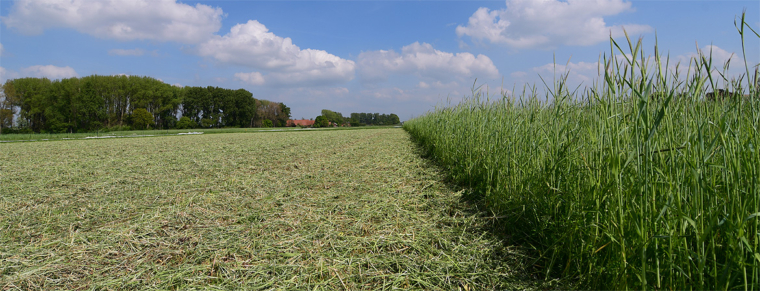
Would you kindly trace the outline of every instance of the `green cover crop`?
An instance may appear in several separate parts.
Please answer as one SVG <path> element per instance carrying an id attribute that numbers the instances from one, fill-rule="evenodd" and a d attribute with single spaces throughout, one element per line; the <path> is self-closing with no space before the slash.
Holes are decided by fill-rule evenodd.
<path id="1" fill-rule="evenodd" d="M 475 190 L 504 223 L 504 232 L 534 251 L 537 267 L 548 277 L 562 277 L 577 283 L 579 287 L 599 289 L 760 290 L 760 148 L 760 107 L 757 66 L 746 64 L 746 74 L 732 80 L 727 77 L 728 64 L 716 69 L 708 52 L 701 52 L 687 64 L 675 65 L 655 50 L 654 56 L 645 57 L 641 43 L 629 40 L 625 49 L 611 39 L 611 50 L 601 63 L 602 79 L 584 90 L 572 90 L 566 87 L 567 73 L 546 88 L 546 101 L 539 101 L 539 90 L 527 88 L 520 94 L 504 94 L 495 101 L 478 90 L 459 104 L 441 108 L 405 123 L 404 127 L 456 181 Z M 744 43 L 744 35 L 760 36 L 745 24 L 743 16 L 737 27 Z"/>

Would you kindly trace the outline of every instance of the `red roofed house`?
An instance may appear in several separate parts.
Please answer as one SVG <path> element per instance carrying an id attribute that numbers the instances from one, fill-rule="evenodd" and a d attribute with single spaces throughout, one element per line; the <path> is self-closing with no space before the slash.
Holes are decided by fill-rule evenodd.
<path id="1" fill-rule="evenodd" d="M 305 120 L 287 120 L 287 126 L 290 127 L 300 126 L 303 127 L 311 127 L 314 123 L 316 121 L 312 120 L 307 120 L 303 119 Z"/>

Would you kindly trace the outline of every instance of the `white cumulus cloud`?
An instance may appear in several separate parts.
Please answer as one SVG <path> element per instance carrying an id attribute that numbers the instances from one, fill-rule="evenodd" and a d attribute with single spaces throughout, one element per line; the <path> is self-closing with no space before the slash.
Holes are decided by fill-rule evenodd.
<path id="1" fill-rule="evenodd" d="M 558 77 L 567 73 L 569 87 L 574 87 L 578 85 L 591 86 L 593 82 L 602 80 L 605 72 L 604 63 L 579 61 L 562 64 L 549 63 L 531 68 L 529 71 L 517 71 L 510 74 L 515 80 L 532 84 L 542 85 L 539 75 L 551 85 L 554 76 Z M 731 60 L 730 66 L 725 75 L 728 79 L 736 78 L 745 73 L 744 62 L 741 56 L 714 45 L 706 45 L 699 49 L 707 58 L 712 53 L 713 68 L 711 70 L 714 78 L 719 79 L 719 72 L 723 72 L 723 66 L 727 61 Z M 673 56 L 666 68 L 663 57 L 662 69 L 668 73 L 671 79 L 678 65 L 679 77 L 683 80 L 686 76 L 687 71 L 693 72 L 694 68 L 689 69 L 690 61 L 699 56 L 699 52 L 690 52 Z M 657 64 L 653 55 L 649 55 L 644 58 L 645 65 L 649 68 L 650 73 L 655 71 Z M 620 68 L 627 68 L 628 64 L 625 57 L 633 57 L 629 54 L 619 54 L 614 56 Z M 637 62 L 641 62 L 640 58 Z"/>
<path id="2" fill-rule="evenodd" d="M 13 79 L 17 77 L 17 73 L 4 69 L 6 68 L 0 67 L 0 85 L 4 84 L 7 79 Z"/>
<path id="3" fill-rule="evenodd" d="M 321 50 L 311 49 L 302 49 L 292 43 L 291 39 L 278 36 L 271 32 L 262 24 L 254 20 L 250 20 L 244 24 L 238 24 L 231 28 L 230 32 L 223 36 L 216 36 L 198 46 L 197 54 L 210 57 L 222 63 L 245 66 L 266 72 L 266 75 L 257 72 L 235 74 L 236 78 L 248 82 L 277 85 L 316 85 L 331 84 L 349 81 L 354 77 L 355 65 L 354 61 L 344 59 Z"/>
<path id="4" fill-rule="evenodd" d="M 223 14 L 221 9 L 199 4 L 192 6 L 171 0 L 17 0 L 11 8 L 8 16 L 0 17 L 5 25 L 26 34 L 40 34 L 46 29 L 56 27 L 65 27 L 98 37 L 125 41 L 132 40 L 147 40 L 170 41 L 192 44 L 207 40 L 220 28 Z"/>
<path id="5" fill-rule="evenodd" d="M 741 51 L 737 52 L 731 52 L 714 45 L 705 45 L 696 52 L 692 52 L 680 55 L 675 58 L 678 63 L 678 69 L 683 79 L 691 63 L 692 74 L 694 69 L 692 59 L 696 58 L 699 59 L 700 53 L 706 58 L 711 59 L 713 67 L 710 70 L 714 79 L 721 80 L 720 74 L 724 74 L 724 77 L 730 80 L 737 79 L 741 76 L 746 74 L 745 63 L 741 54 Z M 671 63 L 668 69 L 671 73 L 675 72 L 676 65 Z M 724 64 L 729 63 L 728 69 L 724 71 Z M 749 66 L 750 73 L 754 70 L 753 66 Z M 702 72 L 705 73 L 704 67 Z"/>
<path id="6" fill-rule="evenodd" d="M 705 45 L 700 50 L 703 55 L 707 58 L 712 58 L 713 64 L 717 67 L 721 67 L 730 60 L 730 67 L 741 67 L 742 70 L 744 70 L 744 62 L 741 55 L 731 52 L 725 50 L 717 46 L 713 45 Z M 688 65 L 689 59 L 700 56 L 697 52 L 679 56 L 678 60 L 682 62 L 682 65 Z"/>
<path id="7" fill-rule="evenodd" d="M 134 48 L 136 49 L 112 49 L 108 51 L 108 54 L 114 56 L 141 56 L 145 53 L 143 49 L 138 48 Z"/>
<path id="8" fill-rule="evenodd" d="M 243 82 L 246 83 L 254 85 L 262 85 L 266 82 L 265 81 L 262 74 L 259 72 L 253 72 L 249 73 L 235 73 L 234 75 L 235 79 Z"/>
<path id="9" fill-rule="evenodd" d="M 21 75 L 27 77 L 36 77 L 41 78 L 43 77 L 51 79 L 59 79 L 75 77 L 79 76 L 74 69 L 68 66 L 64 67 L 60 67 L 52 65 L 37 65 L 21 69 Z"/>
<path id="10" fill-rule="evenodd" d="M 591 85 L 590 83 L 600 76 L 600 73 L 603 74 L 603 69 L 599 67 L 599 62 L 582 62 L 569 62 L 566 64 L 555 64 L 551 63 L 541 66 L 532 68 L 533 71 L 543 76 L 545 80 L 551 80 L 554 75 L 558 76 L 569 73 L 569 78 Z"/>
<path id="11" fill-rule="evenodd" d="M 470 18 L 466 26 L 458 25 L 455 31 L 459 37 L 468 36 L 477 41 L 485 40 L 491 43 L 502 44 L 516 48 L 552 47 L 558 45 L 569 45 L 584 46 L 596 44 L 608 40 L 611 32 L 613 37 L 623 36 L 623 27 L 630 34 L 635 35 L 653 30 L 649 25 L 632 24 L 608 26 L 604 20 L 604 16 L 611 16 L 633 10 L 631 3 L 623 0 L 569 0 L 565 2 L 556 0 L 507 0 L 505 9 L 493 10 L 483 7 L 479 8 Z"/>
<path id="12" fill-rule="evenodd" d="M 516 78 L 524 78 L 529 73 L 521 71 L 517 71 L 512 73 L 511 72 L 510 76 Z"/>
<path id="13" fill-rule="evenodd" d="M 402 48 L 400 53 L 390 50 L 384 50 L 363 52 L 357 57 L 359 75 L 366 81 L 379 81 L 387 79 L 390 74 L 409 74 L 432 80 L 443 80 L 477 78 L 496 78 L 500 74 L 490 58 L 481 54 L 476 56 L 466 52 L 456 54 L 437 50 L 427 43 L 415 42 Z M 426 83 L 419 86 L 425 87 Z"/>
<path id="14" fill-rule="evenodd" d="M 540 73 L 561 73 L 570 71 L 589 72 L 598 72 L 599 66 L 599 62 L 569 62 L 566 64 L 556 64 L 550 63 L 537 67 L 532 68 L 533 71 Z"/>
<path id="15" fill-rule="evenodd" d="M 10 70 L 0 67 L 0 83 L 5 83 L 6 80 L 19 78 L 30 77 L 56 79 L 70 78 L 79 76 L 74 69 L 68 66 L 64 67 L 60 67 L 52 65 L 37 65 L 20 69 L 19 71 Z"/>
<path id="16" fill-rule="evenodd" d="M 428 83 L 429 82 L 420 81 L 417 85 L 416 87 L 422 89 L 434 88 L 435 89 L 458 89 L 460 85 L 459 83 L 455 81 L 447 82 L 436 81 Z"/>

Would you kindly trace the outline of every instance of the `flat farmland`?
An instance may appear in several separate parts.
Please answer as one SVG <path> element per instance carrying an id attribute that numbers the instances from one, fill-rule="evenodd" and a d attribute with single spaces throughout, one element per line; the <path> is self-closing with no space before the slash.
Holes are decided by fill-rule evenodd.
<path id="1" fill-rule="evenodd" d="M 527 289 L 523 255 L 490 232 L 490 219 L 462 196 L 463 191 L 448 186 L 442 173 L 424 159 L 405 131 L 397 128 L 362 130 L 248 133 L 91 140 L 78 140 L 0 144 L 0 289 L 310 289 L 463 289 Z"/>

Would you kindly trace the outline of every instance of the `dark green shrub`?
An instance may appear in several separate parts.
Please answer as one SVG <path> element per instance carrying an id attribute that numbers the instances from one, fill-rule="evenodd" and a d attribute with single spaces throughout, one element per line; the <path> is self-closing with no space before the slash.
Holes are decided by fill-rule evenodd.
<path id="1" fill-rule="evenodd" d="M 184 116 L 179 119 L 179 120 L 176 124 L 176 128 L 179 129 L 191 129 L 197 126 L 198 125 L 189 118 L 190 117 Z"/>

